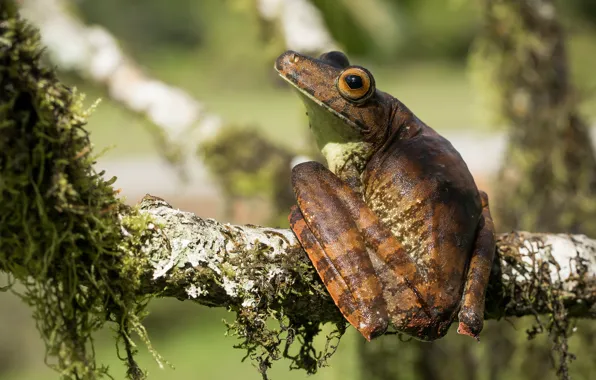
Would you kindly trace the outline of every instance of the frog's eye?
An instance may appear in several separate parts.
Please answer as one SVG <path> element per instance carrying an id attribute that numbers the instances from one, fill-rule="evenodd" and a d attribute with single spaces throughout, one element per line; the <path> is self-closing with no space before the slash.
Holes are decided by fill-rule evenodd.
<path id="1" fill-rule="evenodd" d="M 343 97 L 351 102 L 362 103 L 369 99 L 375 90 L 375 83 L 372 74 L 367 70 L 363 68 L 355 66 L 351 66 L 343 71 L 338 78 L 337 85 L 338 90 Z"/>

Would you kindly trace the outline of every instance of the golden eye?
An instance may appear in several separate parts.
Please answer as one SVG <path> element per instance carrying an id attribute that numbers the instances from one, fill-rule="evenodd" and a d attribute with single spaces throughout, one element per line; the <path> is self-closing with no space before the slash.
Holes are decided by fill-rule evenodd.
<path id="1" fill-rule="evenodd" d="M 338 90 L 343 97 L 348 100 L 357 103 L 363 103 L 374 93 L 375 87 L 374 77 L 365 69 L 357 66 L 353 66 L 344 70 L 340 75 L 337 82 L 337 86 Z"/>

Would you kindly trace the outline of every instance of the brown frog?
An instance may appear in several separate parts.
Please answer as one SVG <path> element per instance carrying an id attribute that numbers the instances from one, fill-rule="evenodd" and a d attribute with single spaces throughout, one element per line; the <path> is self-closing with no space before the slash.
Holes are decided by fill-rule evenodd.
<path id="1" fill-rule="evenodd" d="M 487 194 L 479 191 L 467 166 L 451 143 L 421 121 L 399 100 L 377 89 L 373 75 L 365 68 L 351 65 L 343 52 L 329 52 L 316 59 L 288 50 L 277 59 L 275 66 L 280 75 L 299 91 L 306 106 L 311 129 L 328 164 L 328 168 L 316 162 L 306 162 L 293 167 L 292 181 L 297 201 L 290 214 L 291 226 L 310 258 L 330 294 L 346 319 L 368 340 L 383 334 L 390 324 L 398 331 L 422 340 L 433 340 L 444 336 L 457 315 L 459 321 L 458 332 L 477 338 L 483 326 L 485 294 L 495 250 L 494 225 L 489 211 Z"/>

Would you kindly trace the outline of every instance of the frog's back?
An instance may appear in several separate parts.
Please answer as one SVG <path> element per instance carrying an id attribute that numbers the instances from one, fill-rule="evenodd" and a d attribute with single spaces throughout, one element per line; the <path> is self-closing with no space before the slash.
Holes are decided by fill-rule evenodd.
<path id="1" fill-rule="evenodd" d="M 479 219 L 482 211 L 478 190 L 466 164 L 451 143 L 427 126 L 422 125 L 414 135 L 404 139 L 394 139 L 372 156 L 363 175 L 363 194 L 366 202 L 400 241 L 408 253 L 414 260 L 425 283 L 419 285 L 420 293 L 432 295 L 435 306 L 448 308 L 457 307 L 462 291 L 467 264 L 472 251 Z"/>

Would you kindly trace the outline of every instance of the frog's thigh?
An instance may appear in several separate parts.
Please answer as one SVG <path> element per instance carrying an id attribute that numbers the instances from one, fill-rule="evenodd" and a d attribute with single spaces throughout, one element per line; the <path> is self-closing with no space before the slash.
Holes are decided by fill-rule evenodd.
<path id="1" fill-rule="evenodd" d="M 483 326 L 483 321 L 485 301 L 485 294 L 488 283 L 495 251 L 495 233 L 494 224 L 489 210 L 488 197 L 485 192 L 480 191 L 483 210 L 471 258 L 464 291 L 461 308 L 458 317 L 459 320 L 458 333 L 468 335 L 477 338 Z"/>
<path id="2" fill-rule="evenodd" d="M 337 305 L 349 321 L 368 339 L 384 332 L 388 322 L 387 312 L 381 285 L 368 255 L 363 235 L 353 217 L 350 207 L 350 202 L 363 203 L 360 196 L 349 188 L 331 172 L 320 164 L 313 162 L 308 162 L 296 166 L 293 170 L 292 180 L 299 208 L 309 230 L 318 244 L 307 244 L 311 260 L 316 264 L 318 258 L 325 258 L 318 263 L 324 268 L 316 268 Z M 353 314 L 355 306 L 360 316 L 355 315 L 355 319 L 361 319 L 356 324 L 346 316 Z M 300 226 L 295 222 L 292 228 L 296 233 Z M 309 239 L 308 234 L 302 234 L 304 238 Z M 325 269 L 326 265 L 332 268 Z"/>

